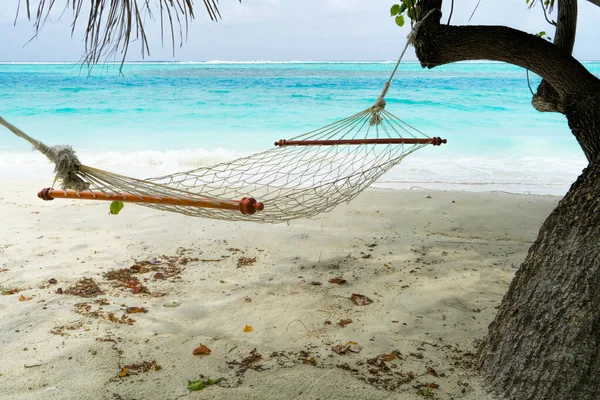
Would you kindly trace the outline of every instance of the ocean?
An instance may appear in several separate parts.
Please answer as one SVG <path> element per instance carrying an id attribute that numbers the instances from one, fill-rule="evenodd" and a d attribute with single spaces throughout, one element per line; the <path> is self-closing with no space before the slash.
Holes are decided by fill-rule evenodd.
<path id="1" fill-rule="evenodd" d="M 276 140 L 293 137 L 339 120 L 372 106 L 394 66 L 394 62 L 220 62 L 126 63 L 121 75 L 116 64 L 98 65 L 91 72 L 79 65 L 66 63 L 0 63 L 0 115 L 32 136 L 50 145 L 71 144 L 84 164 L 143 178 L 205 166 L 270 149 Z M 585 166 L 586 160 L 562 115 L 538 112 L 533 109 L 525 69 L 499 63 L 461 63 L 425 70 L 417 63 L 402 63 L 386 96 L 387 110 L 430 136 L 442 136 L 449 144 L 439 147 L 428 146 L 411 155 L 376 182 L 375 187 L 494 191 L 563 195 Z M 0 132 L 0 180 L 47 176 L 49 185 L 53 181 L 52 166 L 41 154 L 33 152 L 28 144 L 2 128 Z M 584 63 L 596 75 L 600 75 L 600 62 Z M 536 87 L 541 79 L 530 73 L 532 87 Z"/>

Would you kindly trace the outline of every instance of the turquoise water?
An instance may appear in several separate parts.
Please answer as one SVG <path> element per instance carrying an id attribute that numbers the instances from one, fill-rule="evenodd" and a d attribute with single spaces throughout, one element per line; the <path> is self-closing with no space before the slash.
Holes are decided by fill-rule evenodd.
<path id="1" fill-rule="evenodd" d="M 69 144 L 95 162 L 116 162 L 113 157 L 116 153 L 122 164 L 133 164 L 149 174 L 155 166 L 182 167 L 200 165 L 269 148 L 276 139 L 292 137 L 353 114 L 372 105 L 394 65 L 390 63 L 134 63 L 126 65 L 121 76 L 116 65 L 97 67 L 91 72 L 72 64 L 0 64 L 0 115 L 33 136 L 49 144 Z M 387 96 L 388 110 L 431 136 L 447 137 L 449 144 L 440 148 L 427 148 L 412 157 L 428 166 L 409 164 L 409 182 L 499 184 L 560 185 L 559 193 L 577 176 L 585 160 L 562 115 L 537 113 L 530 105 L 531 98 L 524 69 L 497 63 L 461 63 L 424 71 L 416 62 L 401 65 Z M 32 163 L 28 144 L 3 131 L 0 135 L 0 168 L 4 165 L 2 176 L 10 175 L 9 165 Z M 596 75 L 600 75 L 600 63 L 587 63 L 587 67 Z M 536 163 L 541 166 L 540 172 L 526 171 Z M 438 174 L 427 168 L 440 162 Z M 392 176 L 389 182 L 407 180 Z M 536 85 L 540 79 L 532 75 L 532 84 Z"/>

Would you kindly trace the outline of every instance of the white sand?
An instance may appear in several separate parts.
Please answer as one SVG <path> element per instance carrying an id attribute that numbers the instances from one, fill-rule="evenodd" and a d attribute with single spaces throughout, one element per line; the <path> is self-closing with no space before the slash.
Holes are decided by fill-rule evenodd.
<path id="1" fill-rule="evenodd" d="M 464 361 L 456 361 L 483 336 L 512 277 L 543 221 L 558 201 L 558 197 L 491 193 L 368 190 L 351 203 L 317 219 L 296 221 L 289 225 L 264 225 L 195 219 L 127 204 L 119 216 L 108 216 L 108 204 L 59 200 L 45 203 L 34 196 L 44 184 L 0 181 L 0 289 L 23 289 L 18 294 L 0 295 L 0 399 L 383 399 L 420 399 L 415 384 L 435 382 L 440 388 L 431 390 L 437 399 L 486 398 Z M 197 259 L 182 267 L 181 279 L 154 280 L 154 272 L 137 275 L 151 294 L 135 294 L 126 288 L 116 288 L 102 275 L 109 270 L 127 268 L 140 261 L 178 254 Z M 131 326 L 75 313 L 76 303 L 89 303 L 95 311 L 101 298 L 107 301 L 100 311 L 122 317 L 125 306 L 144 306 L 148 313 L 126 315 L 136 320 Z M 55 293 L 59 287 L 65 290 L 86 277 L 94 279 L 106 293 L 93 299 Z M 397 367 L 371 374 L 369 359 L 398 349 L 403 358 L 385 363 Z M 123 366 L 154 360 L 162 369 L 119 378 Z M 225 379 L 220 384 L 189 393 L 186 384 L 201 377 Z M 353 341 L 362 346 L 362 352 L 337 355 L 331 347 Z M 239 364 L 254 349 L 263 356 L 246 371 Z M 373 304 L 358 307 L 349 298 L 353 292 L 372 298 Z M 209 356 L 194 356 L 191 351 L 202 343 L 213 349 Z M 255 263 L 237 268 L 239 257 L 257 258 Z M 348 283 L 339 286 L 327 280 L 342 276 Z M 342 319 L 353 319 L 345 328 L 336 324 Z M 427 375 L 428 366 L 444 376 Z M 399 386 L 411 371 L 415 378 Z M 397 389 L 380 388 L 386 380 Z M 243 332 L 244 325 L 252 325 L 253 332 Z M 21 295 L 32 300 L 19 301 Z"/>

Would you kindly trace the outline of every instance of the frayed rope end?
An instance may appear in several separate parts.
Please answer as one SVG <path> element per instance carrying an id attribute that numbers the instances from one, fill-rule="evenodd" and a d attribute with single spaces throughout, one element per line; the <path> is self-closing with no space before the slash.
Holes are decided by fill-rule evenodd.
<path id="1" fill-rule="evenodd" d="M 49 147 L 47 152 L 43 152 L 51 161 L 55 163 L 55 167 L 54 171 L 56 175 L 56 180 L 61 180 L 61 188 L 64 190 L 71 190 L 80 191 L 89 189 L 89 183 L 84 181 L 78 174 L 81 166 L 82 165 L 71 146 L 62 145 Z"/>

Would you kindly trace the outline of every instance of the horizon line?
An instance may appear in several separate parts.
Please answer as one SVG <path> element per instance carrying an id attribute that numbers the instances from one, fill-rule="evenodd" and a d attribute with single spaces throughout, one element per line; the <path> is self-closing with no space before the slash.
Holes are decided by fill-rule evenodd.
<path id="1" fill-rule="evenodd" d="M 139 60 L 137 61 L 125 61 L 123 65 L 132 64 L 151 64 L 155 63 L 166 64 L 291 64 L 295 63 L 300 64 L 308 64 L 312 63 L 316 64 L 337 63 L 341 64 L 346 63 L 350 64 L 387 63 L 394 63 L 398 60 L 205 60 L 201 61 L 185 60 Z M 80 61 L 67 60 L 55 61 L 38 60 L 36 61 L 30 60 L 26 61 L 18 60 L 0 61 L 0 64 L 59 64 L 86 65 Z M 452 63 L 484 64 L 486 63 L 509 64 L 501 61 L 483 60 L 470 60 Z M 106 61 L 95 64 L 99 66 L 104 65 L 121 65 L 121 61 Z M 402 63 L 419 64 L 419 60 L 403 60 Z M 600 62 L 600 60 L 578 60 L 581 62 Z"/>

